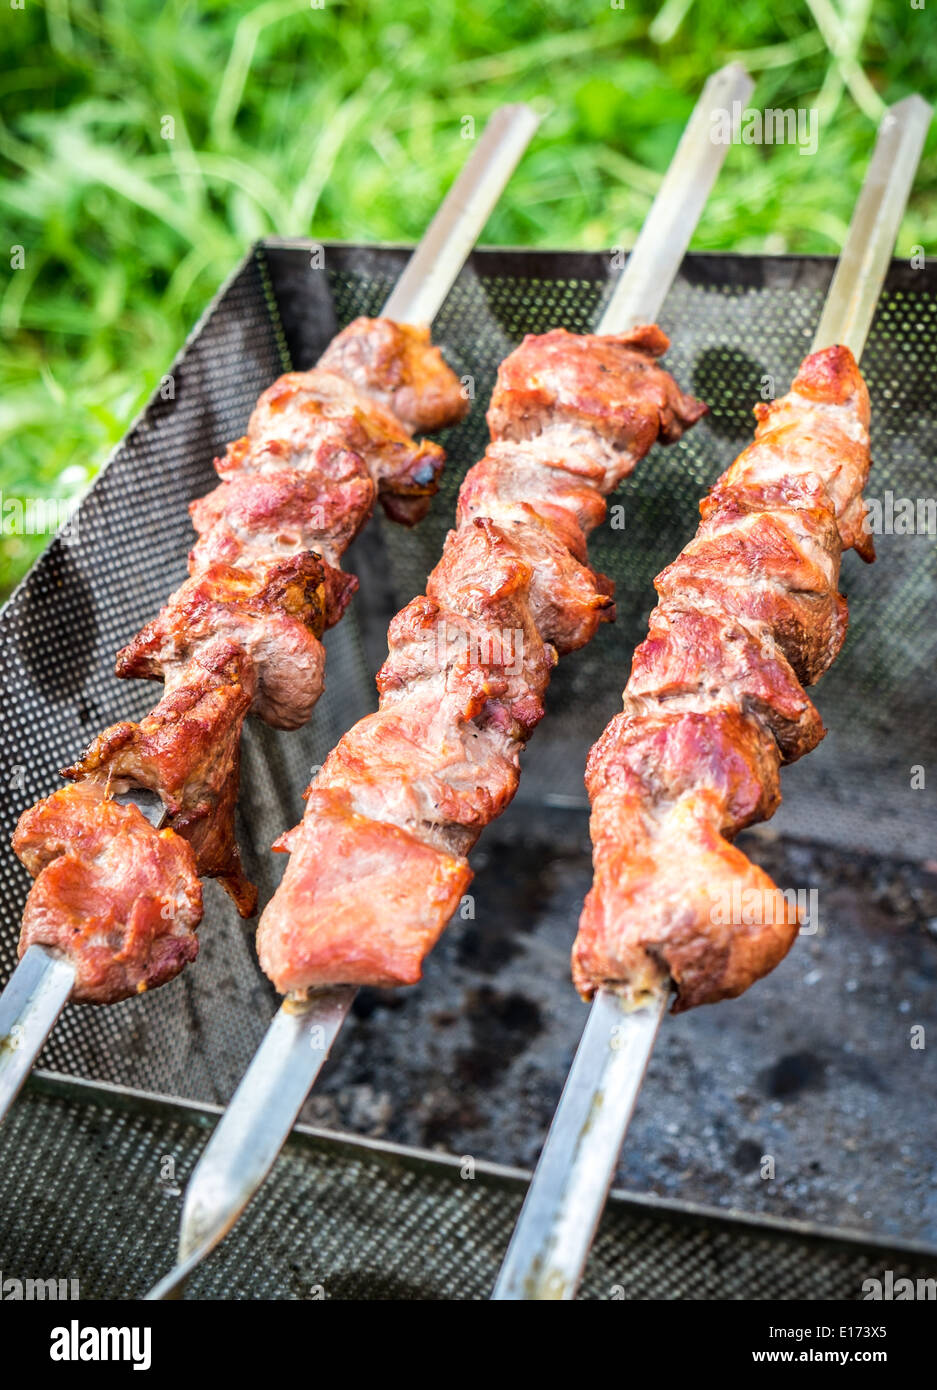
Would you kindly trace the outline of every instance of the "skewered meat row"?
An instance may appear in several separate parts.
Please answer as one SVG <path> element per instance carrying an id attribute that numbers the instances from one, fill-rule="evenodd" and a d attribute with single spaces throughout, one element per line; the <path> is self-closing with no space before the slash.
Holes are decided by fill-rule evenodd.
<path id="1" fill-rule="evenodd" d="M 586 536 L 605 517 L 605 498 L 659 439 L 670 443 L 705 412 L 705 405 L 683 394 L 657 361 L 670 344 L 659 328 L 649 325 L 623 335 L 576 335 L 560 330 L 528 338 L 501 364 L 488 415 L 492 443 L 461 484 L 456 521 L 423 595 L 410 602 L 390 623 L 387 659 L 378 675 L 379 709 L 345 734 L 308 790 L 304 819 L 274 846 L 292 855 L 280 887 L 262 916 L 257 939 L 261 965 L 282 994 L 335 983 L 386 985 L 412 983 L 472 877 L 466 856 L 483 828 L 509 804 L 519 781 L 519 754 L 541 716 L 550 673 L 559 656 L 583 646 L 614 613 L 610 582 L 587 565 Z"/>
<path id="2" fill-rule="evenodd" d="M 340 619 L 358 582 L 339 568 L 340 558 L 379 500 L 390 517 L 409 526 L 426 514 L 445 455 L 437 444 L 413 439 L 411 431 L 456 423 L 469 408 L 459 383 L 429 339 L 429 329 L 359 318 L 335 338 L 317 368 L 283 375 L 261 395 L 245 433 L 215 463 L 220 485 L 189 508 L 199 538 L 189 555 L 189 576 L 158 615 L 117 656 L 117 675 L 164 680 L 164 696 L 141 722 L 122 721 L 103 732 L 63 775 L 74 782 L 23 813 L 13 847 L 37 879 L 27 899 L 19 952 L 35 942 L 61 950 L 77 967 L 76 999 L 107 1003 L 171 979 L 198 952 L 194 930 L 201 918 L 200 876 L 218 878 L 244 917 L 256 910 L 256 890 L 244 874 L 235 837 L 241 730 L 248 712 L 277 728 L 294 729 L 306 722 L 324 687 L 323 631 Z M 115 803 L 112 797 L 135 787 L 157 791 L 168 812 L 168 828 L 156 831 L 134 806 Z"/>
<path id="3" fill-rule="evenodd" d="M 854 547 L 867 562 L 875 558 L 862 496 L 869 469 L 869 396 L 851 351 L 841 345 L 815 353 L 804 360 L 788 396 L 756 408 L 756 438 L 716 483 L 700 508 L 702 519 L 695 537 L 654 582 L 661 602 L 651 615 L 647 640 L 636 650 L 623 706 L 590 752 L 586 780 L 592 806 L 594 881 L 583 910 L 572 957 L 574 982 L 585 999 L 604 986 L 636 1001 L 669 977 L 677 988 L 675 1011 L 737 995 L 779 963 L 794 941 L 800 923 L 797 909 L 730 840 L 741 828 L 771 816 L 780 802 L 779 767 L 812 750 L 826 732 L 805 690 L 830 667 L 845 639 L 848 607 L 838 588 L 841 554 Z"/>

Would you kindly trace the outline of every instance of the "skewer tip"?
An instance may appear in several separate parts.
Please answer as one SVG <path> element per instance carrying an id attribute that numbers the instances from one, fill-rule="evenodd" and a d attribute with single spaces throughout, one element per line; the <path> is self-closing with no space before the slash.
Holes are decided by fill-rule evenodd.
<path id="1" fill-rule="evenodd" d="M 918 119 L 925 120 L 929 126 L 933 113 L 933 104 L 929 102 L 920 94 L 914 93 L 889 106 L 886 112 L 886 117 L 913 119 L 916 115 Z"/>
<path id="2" fill-rule="evenodd" d="M 722 87 L 736 99 L 743 101 L 748 99 L 755 88 L 755 82 L 741 63 L 737 61 L 732 61 L 716 71 L 709 77 L 703 90 L 707 95 Z"/>

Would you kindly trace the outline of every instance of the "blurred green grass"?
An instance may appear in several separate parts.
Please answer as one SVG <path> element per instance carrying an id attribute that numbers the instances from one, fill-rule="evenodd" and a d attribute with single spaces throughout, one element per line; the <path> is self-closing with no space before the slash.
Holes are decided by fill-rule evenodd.
<path id="1" fill-rule="evenodd" d="M 479 130 L 495 105 L 520 98 L 542 103 L 547 118 L 482 240 L 497 243 L 596 248 L 632 243 L 705 76 L 731 57 L 744 62 L 758 81 L 753 104 L 820 109 L 820 150 L 807 160 L 793 147 L 734 147 L 693 242 L 698 248 L 836 253 L 841 244 L 882 106 L 916 90 L 937 95 L 937 4 L 921 10 L 902 0 L 751 0 L 733 8 L 717 0 L 623 0 L 551 0 L 468 6 L 449 0 L 354 3 L 269 0 L 259 5 L 129 0 L 28 0 L 23 10 L 2 9 L 3 57 L 0 67 L 0 204 L 7 247 L 23 247 L 23 269 L 6 268 L 0 289 L 0 490 L 4 498 L 68 496 L 81 492 L 147 397 L 206 302 L 252 240 L 266 233 L 367 240 L 415 240 L 467 154 L 460 121 L 471 114 Z M 937 242 L 937 131 L 932 129 L 898 251 Z M 0 595 L 9 590 L 45 541 L 4 535 L 0 540 Z"/>

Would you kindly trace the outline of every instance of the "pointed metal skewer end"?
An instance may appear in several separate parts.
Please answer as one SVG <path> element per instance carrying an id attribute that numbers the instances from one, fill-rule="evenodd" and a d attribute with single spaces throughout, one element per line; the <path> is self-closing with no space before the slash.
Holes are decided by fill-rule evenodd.
<path id="1" fill-rule="evenodd" d="M 38 945 L 32 945 L 25 952 L 0 996 L 0 1123 L 6 1116 L 63 1009 L 74 985 L 75 975 L 73 967 L 67 960 Z"/>
<path id="2" fill-rule="evenodd" d="M 189 1181 L 183 1209 L 177 1266 L 145 1296 L 148 1302 L 181 1297 L 185 1281 L 197 1265 L 228 1233 L 269 1173 L 338 1034 L 357 991 L 354 987 L 344 986 L 317 993 L 304 1002 L 285 1001 L 277 1012 L 248 1070 L 213 1133 Z"/>
<path id="3" fill-rule="evenodd" d="M 669 995 L 669 987 L 662 986 L 642 1007 L 630 1010 L 619 997 L 606 990 L 598 991 L 492 1296 L 495 1301 L 528 1300 L 569 1300 L 574 1299 Z"/>

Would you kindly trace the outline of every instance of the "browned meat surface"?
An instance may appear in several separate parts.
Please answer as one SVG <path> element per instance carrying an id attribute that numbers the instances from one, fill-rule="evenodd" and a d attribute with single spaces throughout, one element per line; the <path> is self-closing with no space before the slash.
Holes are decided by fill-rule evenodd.
<path id="1" fill-rule="evenodd" d="M 215 462 L 221 484 L 190 507 L 198 539 L 189 556 L 189 578 L 116 658 L 119 676 L 163 679 L 166 693 L 150 716 L 107 729 L 65 774 L 78 782 L 56 806 L 78 807 L 82 795 L 99 798 L 146 786 L 158 792 L 169 812 L 171 845 L 181 844 L 202 875 L 218 877 L 244 916 L 256 910 L 256 891 L 244 875 L 235 838 L 234 817 L 238 788 L 240 733 L 248 710 L 276 728 L 295 729 L 307 721 L 325 682 L 322 631 L 340 619 L 358 583 L 339 568 L 342 555 L 380 500 L 389 516 L 411 526 L 428 510 L 444 457 L 439 445 L 411 438 L 411 428 L 425 421 L 435 429 L 462 419 L 467 407 L 457 380 L 429 342 L 429 331 L 358 319 L 327 354 L 329 366 L 283 376 L 260 396 L 245 433 Z M 86 900 L 80 849 L 49 869 L 31 895 L 30 923 L 56 921 L 55 932 L 78 931 L 76 904 L 85 903 L 97 923 L 110 894 L 115 925 L 91 930 L 87 969 L 95 981 L 80 985 L 76 997 L 103 1001 L 169 978 L 194 952 L 190 898 L 179 898 L 179 930 L 149 928 L 149 899 L 135 898 L 132 878 L 124 896 L 114 896 L 120 861 L 146 833 L 117 810 L 100 810 L 96 824 L 122 834 L 111 855 L 102 850 L 86 866 Z M 149 889 L 171 920 L 176 861 L 165 849 L 146 860 Z M 30 843 L 51 818 L 32 809 L 20 821 Z M 125 963 L 124 927 L 135 943 Z M 406 422 L 391 412 L 395 404 L 408 413 Z M 149 968 L 143 959 L 148 940 L 153 950 Z M 156 883 L 161 868 L 167 876 L 163 892 Z M 116 953 L 110 970 L 105 957 L 111 945 Z"/>
<path id="2" fill-rule="evenodd" d="M 254 473 L 287 467 L 301 472 L 310 467 L 329 473 L 329 452 L 352 453 L 360 459 L 373 481 L 384 508 L 394 519 L 402 506 L 410 523 L 421 518 L 428 508 L 445 458 L 443 450 L 431 441 L 415 441 L 396 417 L 337 373 L 316 368 L 306 372 L 284 374 L 261 395 L 249 422 L 246 436 L 232 444 L 215 466 L 223 480 L 246 472 Z"/>
<path id="3" fill-rule="evenodd" d="M 155 830 L 135 806 L 123 806 L 110 799 L 102 781 L 88 780 L 59 790 L 21 816 L 12 845 L 35 878 L 26 903 L 19 949 L 21 956 L 31 944 L 42 944 L 67 958 L 76 969 L 75 1001 L 106 1004 L 138 994 L 171 980 L 199 952 L 195 930 L 202 915 L 201 890 L 190 845 L 171 829 Z"/>
<path id="4" fill-rule="evenodd" d="M 199 876 L 219 878 L 244 918 L 255 914 L 257 891 L 244 874 L 235 835 L 235 812 L 237 803 L 242 725 L 251 704 L 254 667 L 245 649 L 221 636 L 205 642 L 185 666 L 156 708 L 138 724 L 128 721 L 113 726 L 97 737 L 78 763 L 62 771 L 70 780 L 93 779 L 104 783 L 112 795 L 138 786 L 156 791 L 166 807 L 171 828 L 191 844 Z"/>
<path id="5" fill-rule="evenodd" d="M 428 505 L 444 455 L 437 445 L 414 442 L 394 417 L 333 370 L 285 374 L 261 395 L 245 434 L 215 465 L 224 482 L 191 507 L 200 539 L 190 554 L 190 577 L 156 618 L 118 655 L 117 674 L 174 680 L 173 671 L 185 667 L 200 644 L 221 634 L 238 643 L 255 664 L 253 713 L 278 728 L 296 728 L 306 722 L 322 691 L 324 678 L 323 629 L 339 621 L 357 582 L 337 568 L 342 554 L 367 519 L 378 495 L 391 513 L 411 523 Z"/>
<path id="6" fill-rule="evenodd" d="M 370 516 L 376 491 L 375 484 L 356 455 L 346 451 L 336 451 L 328 458 L 332 468 L 328 475 L 317 469 L 298 470 L 283 468 L 276 471 L 236 475 L 190 505 L 193 524 L 200 537 L 189 559 L 194 572 L 218 562 L 235 565 L 246 571 L 263 570 L 273 561 L 314 550 L 329 569 L 338 566 L 340 557 Z M 353 576 L 341 574 L 341 581 L 353 591 L 357 584 Z M 331 622 L 341 615 L 329 614 Z"/>
<path id="7" fill-rule="evenodd" d="M 519 441 L 545 436 L 547 441 L 558 426 L 569 432 L 584 431 L 590 451 L 618 475 L 607 481 L 603 491 L 610 492 L 658 440 L 671 443 L 706 412 L 706 405 L 682 393 L 670 375 L 655 362 L 669 348 L 669 340 L 657 325 L 647 325 L 620 335 L 576 335 L 560 329 L 541 335 L 529 335 L 501 366 L 487 417 L 493 439 Z M 602 444 L 614 451 L 605 455 Z"/>
<path id="8" fill-rule="evenodd" d="M 394 415 L 410 433 L 433 433 L 462 419 L 468 412 L 470 402 L 456 376 L 443 360 L 440 350 L 431 344 L 429 326 L 401 324 L 385 318 L 358 318 L 348 325 L 332 342 L 319 362 L 319 367 L 338 373 Z"/>
<path id="9" fill-rule="evenodd" d="M 251 572 L 217 563 L 185 582 L 155 620 L 142 629 L 117 656 L 117 675 L 162 679 L 172 688 L 203 645 L 222 636 L 237 644 L 251 664 L 252 711 L 272 726 L 287 729 L 299 727 L 307 720 L 324 687 L 325 654 L 320 639 L 326 620 L 326 590 L 322 563 L 314 552 L 305 552 L 270 566 L 263 584 L 258 588 Z"/>
<path id="10" fill-rule="evenodd" d="M 682 395 L 654 358 L 668 345 L 658 329 L 642 329 L 610 339 L 557 332 L 526 340 L 501 366 L 489 418 L 495 439 L 485 458 L 468 473 L 460 492 L 457 523 L 427 584 L 426 596 L 413 600 L 390 624 L 388 657 L 378 677 L 380 709 L 354 726 L 333 750 L 311 788 L 303 822 L 276 845 L 292 854 L 282 885 L 262 916 L 257 940 L 261 963 L 279 990 L 299 990 L 339 981 L 378 984 L 412 982 L 471 878 L 466 856 L 484 827 L 508 805 L 518 785 L 520 751 L 541 716 L 549 674 L 559 655 L 585 644 L 612 611 L 610 584 L 586 564 L 585 536 L 605 515 L 604 497 L 658 438 L 673 439 L 705 409 Z"/>
<path id="11" fill-rule="evenodd" d="M 372 820 L 353 811 L 347 795 L 315 790 L 309 798 L 310 818 L 274 846 L 292 854 L 276 897 L 277 912 L 263 914 L 257 942 L 265 968 L 282 992 L 302 992 L 310 982 L 393 985 L 413 983 L 420 979 L 422 962 L 456 908 L 472 875 L 464 861 L 444 853 L 396 826 Z M 314 883 L 315 910 L 325 922 L 325 931 L 311 930 L 309 884 Z M 362 876 L 368 890 L 362 894 Z"/>
<path id="12" fill-rule="evenodd" d="M 594 884 L 586 900 L 573 953 L 573 979 L 585 998 L 604 985 L 634 999 L 668 975 L 677 988 L 676 1011 L 737 995 L 779 963 L 797 936 L 797 906 L 730 842 L 742 827 L 772 815 L 780 800 L 778 768 L 815 748 L 825 730 L 803 688 L 830 667 L 845 637 L 846 603 L 838 591 L 841 552 L 853 546 L 871 560 L 871 541 L 862 528 L 862 491 L 869 473 L 869 396 L 850 351 L 840 346 L 807 357 L 787 397 L 757 409 L 756 439 L 724 474 L 701 505 L 702 524 L 680 556 L 655 580 L 661 603 L 651 616 L 649 637 L 636 652 L 621 714 L 614 718 L 590 753 L 586 779 L 592 806 Z"/>

